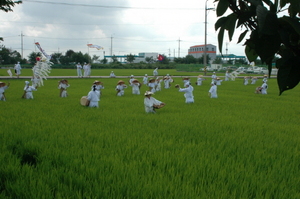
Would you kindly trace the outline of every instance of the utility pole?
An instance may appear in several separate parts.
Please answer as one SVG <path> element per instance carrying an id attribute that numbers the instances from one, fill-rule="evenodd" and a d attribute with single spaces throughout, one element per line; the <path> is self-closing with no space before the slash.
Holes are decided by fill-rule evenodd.
<path id="1" fill-rule="evenodd" d="M 113 49 L 112 51 L 113 45 L 112 47 L 113 42 L 113 38 L 111 34 L 111 53 L 110 51 L 111 59 L 111 63 L 113 59 L 112 60 L 112 55 Z"/>
<path id="2" fill-rule="evenodd" d="M 204 52 L 204 58 L 203 60 L 204 64 L 204 68 L 206 68 L 207 62 L 207 10 L 214 10 L 214 8 L 207 8 L 207 1 L 209 0 L 206 0 L 205 5 L 205 37 Z"/>
<path id="3" fill-rule="evenodd" d="M 20 34 L 21 38 L 21 57 L 23 60 L 23 36 L 24 36 L 21 30 L 21 36 Z"/>
<path id="4" fill-rule="evenodd" d="M 178 59 L 180 56 L 180 41 L 181 41 L 179 37 L 178 43 L 179 41 L 178 48 Z"/>

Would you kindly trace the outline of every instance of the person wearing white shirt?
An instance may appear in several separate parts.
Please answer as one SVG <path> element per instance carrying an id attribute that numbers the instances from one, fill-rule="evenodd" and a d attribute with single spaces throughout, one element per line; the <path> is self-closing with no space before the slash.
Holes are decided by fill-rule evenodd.
<path id="1" fill-rule="evenodd" d="M 204 75 L 199 75 L 197 78 L 197 83 L 196 81 L 197 86 L 201 86 L 202 84 L 203 79 L 204 81 L 203 76 Z"/>
<path id="2" fill-rule="evenodd" d="M 132 94 L 140 95 L 140 89 L 141 83 L 136 79 L 135 78 L 132 82 Z"/>
<path id="3" fill-rule="evenodd" d="M 184 96 L 186 100 L 185 99 L 185 103 L 194 103 L 194 98 L 193 93 L 194 87 L 193 89 L 192 85 L 188 84 L 185 84 L 185 88 L 180 88 L 178 84 L 174 87 L 177 88 L 179 88 L 179 92 L 183 92 L 185 93 Z"/>
<path id="4" fill-rule="evenodd" d="M 158 76 L 158 68 L 155 68 L 154 72 L 153 70 L 153 75 L 154 77 Z"/>
<path id="5" fill-rule="evenodd" d="M 127 85 L 125 85 L 125 82 L 121 80 L 119 80 L 115 89 L 117 92 L 117 96 L 123 96 L 124 94 L 124 89 L 127 88 Z"/>
<path id="6" fill-rule="evenodd" d="M 217 93 L 217 87 L 215 83 L 211 83 L 211 87 L 209 91 L 209 96 L 212 98 L 218 98 Z"/>
<path id="7" fill-rule="evenodd" d="M 10 86 L 10 84 L 9 82 L 6 86 L 6 83 L 2 82 L 0 82 L 0 101 L 6 101 L 6 98 L 4 93 L 6 89 Z"/>
<path id="8" fill-rule="evenodd" d="M 32 91 L 37 91 L 36 87 L 30 86 L 29 85 L 29 81 L 25 81 L 24 93 L 22 97 L 22 98 L 29 99 L 34 99 L 33 96 Z"/>
<path id="9" fill-rule="evenodd" d="M 145 112 L 148 113 L 156 113 L 155 109 L 159 109 L 165 106 L 165 103 L 162 102 L 152 97 L 153 94 L 155 94 L 149 91 L 145 91 L 147 92 L 143 95 L 145 95 L 144 102 Z"/>
<path id="10" fill-rule="evenodd" d="M 93 85 L 93 86 L 92 90 L 88 93 L 87 98 L 88 101 L 89 99 L 89 107 L 99 107 L 99 103 L 100 99 L 99 97 L 100 95 L 98 91 L 96 89 L 96 85 Z"/>
<path id="11" fill-rule="evenodd" d="M 18 79 L 21 73 L 21 68 L 22 70 L 20 63 L 21 62 L 17 62 L 17 64 L 15 64 L 14 69 L 17 77 Z"/>
<path id="12" fill-rule="evenodd" d="M 228 71 L 226 71 L 225 76 L 225 81 L 229 81 L 230 77 L 230 75 Z"/>
<path id="13" fill-rule="evenodd" d="M 143 78 L 143 84 L 146 85 L 147 85 L 148 81 L 148 75 L 146 73 L 145 76 Z"/>
<path id="14" fill-rule="evenodd" d="M 60 97 L 66 97 L 68 96 L 67 92 L 67 88 L 71 85 L 69 85 L 67 80 L 63 79 L 60 81 L 59 82 L 58 89 L 60 89 Z"/>
<path id="15" fill-rule="evenodd" d="M 266 82 L 264 82 L 261 87 L 261 94 L 267 94 L 267 92 L 268 86 Z"/>
<path id="16" fill-rule="evenodd" d="M 104 89 L 103 83 L 97 80 L 96 79 L 93 83 L 92 87 L 90 88 L 93 89 L 94 84 L 96 87 L 96 92 L 97 90 L 99 94 L 99 98 L 100 97 L 102 93 L 101 90 L 102 89 Z"/>
<path id="17" fill-rule="evenodd" d="M 79 63 L 76 65 L 77 69 L 77 74 L 79 78 L 82 77 L 80 78 L 84 77 L 82 75 L 82 67 L 80 63 Z"/>
<path id="18" fill-rule="evenodd" d="M 115 78 L 116 77 L 113 71 L 111 71 L 110 76 L 111 78 Z"/>

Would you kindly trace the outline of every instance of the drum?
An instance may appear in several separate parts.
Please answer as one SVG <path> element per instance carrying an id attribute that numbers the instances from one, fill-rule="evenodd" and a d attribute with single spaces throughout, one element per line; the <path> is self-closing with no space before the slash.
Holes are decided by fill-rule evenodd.
<path id="1" fill-rule="evenodd" d="M 80 100 L 80 104 L 83 106 L 88 106 L 89 104 L 89 99 L 88 101 L 87 96 L 83 96 Z"/>

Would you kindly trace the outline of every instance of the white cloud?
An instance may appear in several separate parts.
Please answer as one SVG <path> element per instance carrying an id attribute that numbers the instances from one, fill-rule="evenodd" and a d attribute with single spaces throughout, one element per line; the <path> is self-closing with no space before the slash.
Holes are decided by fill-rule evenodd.
<path id="1" fill-rule="evenodd" d="M 111 45 L 112 41 L 113 54 L 127 54 L 131 53 L 136 54 L 140 52 L 156 52 L 168 55 L 178 55 L 178 49 L 180 44 L 180 56 L 186 56 L 190 46 L 196 45 L 204 43 L 204 1 L 194 0 L 176 1 L 164 0 L 166 1 L 156 0 L 149 1 L 133 0 L 112 0 L 108 1 L 100 0 L 96 1 L 88 0 L 68 0 L 64 1 L 56 0 L 45 0 L 45 2 L 55 2 L 53 3 L 37 3 L 24 0 L 23 4 L 15 5 L 14 12 L 8 13 L 0 12 L 0 21 L 1 35 L 5 39 L 2 44 L 20 52 L 21 48 L 21 32 L 25 35 L 23 38 L 23 48 L 25 57 L 30 53 L 35 50 L 34 42 L 38 41 L 46 52 L 65 52 L 70 49 L 85 53 L 89 51 L 91 55 L 96 54 L 103 57 L 103 51 L 98 51 L 94 49 L 88 49 L 85 44 L 90 43 L 103 46 L 106 55 L 110 55 Z M 207 27 L 208 27 L 207 42 L 217 45 L 217 33 L 214 29 L 214 24 L 217 19 L 214 11 L 209 11 Z M 238 44 L 230 43 L 228 51 L 235 54 L 240 55 L 244 54 L 242 45 Z M 81 4 L 82 6 L 63 5 L 66 4 Z M 100 6 L 108 6 L 112 8 L 105 8 Z M 212 3 L 207 6 L 214 6 Z M 86 5 L 96 5 L 91 7 Z"/>

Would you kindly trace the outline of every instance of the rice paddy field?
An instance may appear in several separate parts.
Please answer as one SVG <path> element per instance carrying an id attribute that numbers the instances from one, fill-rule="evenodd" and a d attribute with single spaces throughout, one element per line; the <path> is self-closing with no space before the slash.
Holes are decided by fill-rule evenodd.
<path id="1" fill-rule="evenodd" d="M 175 82 L 170 89 L 163 89 L 152 96 L 167 104 L 164 108 L 157 110 L 157 114 L 146 114 L 143 106 L 144 92 L 148 89 L 144 84 L 141 88 L 141 95 L 132 95 L 130 87 L 125 90 L 125 95 L 121 97 L 116 96 L 115 86 L 120 78 L 96 78 L 104 83 L 99 109 L 80 106 L 79 99 L 88 93 L 95 78 L 81 78 L 69 79 L 68 98 L 59 98 L 58 79 L 49 79 L 44 81 L 44 85 L 34 92 L 34 100 L 21 99 L 25 79 L 10 78 L 10 86 L 5 93 L 7 102 L 0 101 L 1 120 L 0 133 L 0 199 L 15 199 L 100 199 L 104 198 L 125 199 L 137 198 L 186 199 L 229 199 L 253 198 L 294 199 L 300 198 L 300 127 L 299 122 L 300 86 L 279 96 L 276 79 L 268 79 L 268 95 L 254 94 L 255 88 L 262 85 L 262 78 L 254 85 L 243 85 L 242 79 L 222 83 L 218 88 L 218 99 L 212 99 L 207 96 L 211 80 L 208 76 L 202 86 L 195 86 L 196 78 L 191 78 L 194 88 L 195 104 L 186 104 L 183 94 L 173 87 L 177 84 L 184 85 L 181 76 L 195 76 L 199 74 L 167 70 L 159 71 L 161 75 L 167 73 L 179 76 L 174 78 Z M 115 70 L 116 75 L 152 75 L 152 70 Z M 65 71 L 53 70 L 52 75 L 76 75 L 76 70 Z M 91 75 L 109 75 L 110 71 L 100 70 Z M 1 69 L 0 74 L 7 75 Z M 126 83 L 129 78 L 122 78 Z M 0 79 L 8 83 L 8 79 Z"/>

